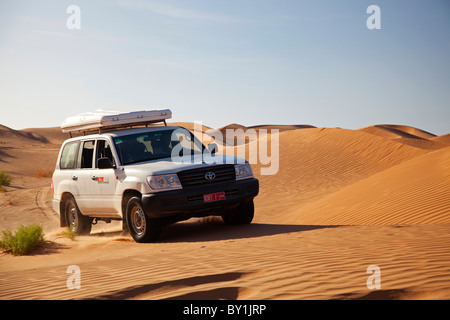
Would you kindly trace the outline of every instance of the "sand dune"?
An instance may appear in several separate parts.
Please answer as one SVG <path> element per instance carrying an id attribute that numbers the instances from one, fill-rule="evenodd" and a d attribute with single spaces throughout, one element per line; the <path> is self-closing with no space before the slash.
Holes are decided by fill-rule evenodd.
<path id="1" fill-rule="evenodd" d="M 25 144 L 35 144 L 48 143 L 47 138 L 43 136 L 29 131 L 15 130 L 5 126 L 0 125 L 0 138 L 1 142 L 0 147 L 4 149 L 8 147 L 18 147 L 23 148 Z"/>
<path id="2" fill-rule="evenodd" d="M 78 237 L 74 242 L 61 235 L 58 218 L 51 208 L 50 177 L 35 177 L 36 169 L 54 165 L 60 144 L 66 137 L 56 128 L 14 130 L 0 126 L 0 168 L 13 176 L 13 185 L 0 192 L 0 230 L 34 222 L 43 224 L 46 235 L 46 246 L 30 256 L 13 256 L 0 252 L 0 299 L 298 299 L 450 299 L 450 146 L 449 135 L 437 136 L 416 128 L 398 125 L 378 125 L 355 130 L 332 128 L 316 128 L 306 125 L 279 126 L 273 125 L 246 127 L 234 124 L 223 128 L 258 129 L 279 128 L 280 157 L 279 170 L 276 175 L 265 176 L 260 174 L 261 164 L 253 164 L 254 173 L 260 180 L 260 193 L 255 200 L 256 211 L 254 224 L 230 227 L 222 224 L 220 219 L 196 219 L 166 227 L 158 243 L 136 244 L 128 234 L 123 234 L 119 223 L 95 225 L 91 236 Z M 81 268 L 81 290 L 67 290 L 67 266 L 74 264 Z M 378 265 L 381 270 L 381 290 L 369 290 L 366 285 L 368 265 Z M 192 130 L 193 123 L 175 123 Z M 236 147 L 227 146 L 224 150 L 235 151 Z M 245 146 L 258 145 L 258 139 Z M 203 125 L 202 131 L 212 129 Z"/>
<path id="3" fill-rule="evenodd" d="M 344 129 L 328 128 L 315 128 L 283 132 L 279 135 L 280 147 L 280 157 L 279 172 L 274 176 L 259 176 L 260 165 L 254 165 L 254 172 L 261 180 L 261 195 L 256 201 L 258 206 L 273 219 L 284 221 L 286 213 L 291 209 L 299 207 L 316 200 L 325 195 L 339 190 L 344 187 L 410 159 L 427 153 L 427 151 L 394 142 L 390 140 L 363 132 Z"/>
<path id="4" fill-rule="evenodd" d="M 61 144 L 65 140 L 69 138 L 69 134 L 65 133 L 63 133 L 59 127 L 53 127 L 49 128 L 30 128 L 22 130 L 20 130 L 20 132 L 24 132 L 30 134 L 34 137 L 40 140 L 41 142 L 53 144 Z"/>
<path id="5" fill-rule="evenodd" d="M 405 138 L 398 138 L 400 139 L 396 139 L 392 140 L 395 141 L 408 145 L 418 148 L 424 149 L 427 150 L 436 150 L 447 147 L 449 145 L 440 142 L 429 139 L 425 139 Z"/>
<path id="6" fill-rule="evenodd" d="M 429 138 L 437 137 L 433 134 L 428 132 L 414 127 L 402 125 L 389 125 L 376 125 L 363 128 L 358 130 L 382 136 L 383 137 L 391 139 L 402 138 L 431 139 Z"/>
<path id="7" fill-rule="evenodd" d="M 412 146 L 418 148 L 429 150 L 435 150 L 440 149 L 445 147 L 449 144 L 444 142 L 447 140 L 444 138 L 439 139 L 433 134 L 423 130 L 409 126 L 397 125 L 377 125 L 373 126 L 369 126 L 358 130 L 380 136 L 400 143 Z"/>
<path id="8" fill-rule="evenodd" d="M 278 132 L 281 132 L 291 130 L 303 129 L 308 128 L 315 128 L 315 126 L 303 124 L 304 125 L 277 125 L 271 124 L 263 125 L 245 126 L 238 124 L 232 124 L 228 125 L 218 129 L 219 130 L 223 133 L 225 133 L 227 129 L 235 130 L 240 129 L 245 131 L 249 129 L 253 129 L 258 130 L 262 129 L 271 130 L 275 129 L 280 131 Z"/>
<path id="9" fill-rule="evenodd" d="M 170 227 L 169 231 L 183 235 L 175 239 L 163 239 L 160 243 L 139 245 L 113 237 L 81 237 L 74 242 L 62 239 L 54 239 L 45 255 L 22 257 L 0 256 L 0 298 L 5 299 L 210 299 L 372 299 L 449 299 L 448 284 L 450 280 L 449 259 L 450 230 L 447 225 L 407 226 L 399 228 L 394 226 L 314 227 L 290 225 L 288 229 L 273 225 L 256 224 L 230 230 L 221 226 L 199 226 L 186 223 Z M 381 290 L 370 290 L 366 287 L 367 267 L 374 264 L 382 268 Z M 81 268 L 81 290 L 67 290 L 66 283 L 68 276 L 65 269 L 74 263 Z M 269 230 L 279 228 L 278 234 Z"/>
<path id="10" fill-rule="evenodd" d="M 0 126 L 0 171 L 4 171 L 10 174 L 21 176 L 33 176 L 37 169 L 53 170 L 56 163 L 56 159 L 60 146 L 60 142 L 55 143 L 50 143 L 52 134 L 57 132 L 57 128 L 39 130 L 36 132 L 30 131 L 14 130 L 4 126 Z M 40 133 L 50 133 L 49 137 L 43 135 Z"/>
<path id="11" fill-rule="evenodd" d="M 446 145 L 450 145 L 450 133 L 448 133 L 443 135 L 431 138 L 429 139 Z"/>
<path id="12" fill-rule="evenodd" d="M 218 142 L 220 146 L 222 143 L 225 147 L 234 146 L 244 143 L 248 143 L 257 139 L 261 130 L 269 133 L 275 130 L 278 132 L 282 132 L 292 130 L 304 129 L 309 128 L 315 128 L 314 126 L 308 125 L 256 125 L 247 127 L 239 124 L 234 123 L 223 127 L 216 130 L 223 136 L 223 142 Z M 232 130 L 232 136 L 227 141 L 227 130 Z M 237 137 L 233 139 L 233 137 Z"/>
<path id="13" fill-rule="evenodd" d="M 295 221 L 307 224 L 348 225 L 368 225 L 385 224 L 389 225 L 408 224 L 421 224 L 450 223 L 450 147 L 426 154 L 380 172 L 338 191 L 296 211 L 291 213 Z"/>

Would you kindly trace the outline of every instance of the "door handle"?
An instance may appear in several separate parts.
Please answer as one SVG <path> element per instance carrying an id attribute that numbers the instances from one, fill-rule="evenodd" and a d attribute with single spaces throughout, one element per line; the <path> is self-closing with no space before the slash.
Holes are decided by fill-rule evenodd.
<path id="1" fill-rule="evenodd" d="M 72 178 L 72 180 L 77 181 L 78 180 L 78 176 L 73 175 Z"/>
<path id="2" fill-rule="evenodd" d="M 98 179 L 98 177 L 96 176 L 91 176 L 91 179 L 95 181 L 99 180 Z"/>

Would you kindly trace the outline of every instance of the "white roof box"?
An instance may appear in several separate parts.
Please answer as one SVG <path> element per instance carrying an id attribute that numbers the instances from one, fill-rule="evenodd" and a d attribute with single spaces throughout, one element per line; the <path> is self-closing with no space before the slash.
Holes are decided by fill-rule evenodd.
<path id="1" fill-rule="evenodd" d="M 85 113 L 66 118 L 61 125 L 62 132 L 66 133 L 79 132 L 83 132 L 99 130 L 99 132 L 105 129 L 123 128 L 160 122 L 164 122 L 172 117 L 172 113 L 169 109 L 159 110 L 147 110 L 131 112 L 124 112 L 108 110 L 102 110 L 100 109 L 93 112 Z"/>

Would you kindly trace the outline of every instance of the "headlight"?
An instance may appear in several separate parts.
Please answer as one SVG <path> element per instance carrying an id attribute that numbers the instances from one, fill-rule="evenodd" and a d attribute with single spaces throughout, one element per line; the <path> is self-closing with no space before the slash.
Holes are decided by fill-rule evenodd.
<path id="1" fill-rule="evenodd" d="M 177 175 L 175 174 L 172 174 L 168 175 L 159 175 L 149 176 L 147 177 L 147 181 L 151 188 L 155 190 L 162 190 L 177 189 L 181 189 L 182 187 L 179 179 Z"/>
<path id="2" fill-rule="evenodd" d="M 242 179 L 249 178 L 253 177 L 252 169 L 250 164 L 246 163 L 244 164 L 239 164 L 235 165 L 236 180 Z"/>

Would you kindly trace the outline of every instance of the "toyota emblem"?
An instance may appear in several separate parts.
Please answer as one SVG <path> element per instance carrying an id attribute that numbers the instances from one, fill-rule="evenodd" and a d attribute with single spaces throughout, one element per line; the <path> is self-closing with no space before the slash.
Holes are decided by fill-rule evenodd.
<path id="1" fill-rule="evenodd" d="M 216 178 L 216 174 L 214 172 L 210 171 L 206 173 L 205 174 L 205 179 L 211 181 L 215 179 Z"/>

